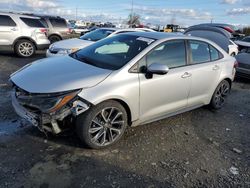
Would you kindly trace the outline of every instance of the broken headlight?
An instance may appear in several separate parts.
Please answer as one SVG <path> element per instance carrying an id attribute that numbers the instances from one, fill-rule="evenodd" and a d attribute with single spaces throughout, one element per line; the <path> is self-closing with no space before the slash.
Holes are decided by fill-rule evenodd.
<path id="1" fill-rule="evenodd" d="M 48 113 L 52 113 L 57 111 L 60 109 L 75 97 L 79 92 L 79 90 L 76 91 L 64 93 L 52 94 L 35 94 L 23 95 L 16 92 L 16 95 L 17 99 L 21 105 L 33 108 L 38 109 L 43 112 Z"/>

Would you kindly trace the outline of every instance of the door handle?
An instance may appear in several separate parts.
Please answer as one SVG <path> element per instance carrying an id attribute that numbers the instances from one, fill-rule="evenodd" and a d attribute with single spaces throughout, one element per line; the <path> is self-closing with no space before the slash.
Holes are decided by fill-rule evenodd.
<path id="1" fill-rule="evenodd" d="M 217 65 L 216 64 L 213 68 L 213 70 L 218 70 L 220 67 Z"/>
<path id="2" fill-rule="evenodd" d="M 186 72 L 180 77 L 185 78 L 189 77 L 193 74 Z"/>
<path id="3" fill-rule="evenodd" d="M 19 29 L 15 28 L 12 28 L 9 30 L 13 31 L 17 31 Z"/>

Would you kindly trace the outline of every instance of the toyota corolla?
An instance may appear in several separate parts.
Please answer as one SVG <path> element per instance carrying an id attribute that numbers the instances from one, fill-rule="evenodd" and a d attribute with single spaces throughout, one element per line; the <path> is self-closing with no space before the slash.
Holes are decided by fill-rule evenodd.
<path id="1" fill-rule="evenodd" d="M 235 72 L 235 58 L 231 57 L 217 45 L 209 40 L 189 36 L 161 33 L 136 32 L 119 35 L 105 39 L 67 56 L 43 59 L 29 64 L 11 75 L 10 79 L 13 84 L 12 102 L 17 114 L 29 121 L 42 131 L 57 134 L 69 128 L 74 128 L 84 144 L 91 148 L 101 148 L 109 146 L 119 140 L 127 127 L 140 125 L 148 123 L 200 107 L 204 105 L 209 105 L 214 109 L 219 109 L 225 104 L 225 100 L 229 93 Z"/>

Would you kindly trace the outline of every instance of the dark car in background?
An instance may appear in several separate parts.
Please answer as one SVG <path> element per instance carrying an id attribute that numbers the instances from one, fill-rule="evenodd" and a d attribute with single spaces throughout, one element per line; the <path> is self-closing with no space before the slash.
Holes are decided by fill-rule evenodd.
<path id="1" fill-rule="evenodd" d="M 232 34 L 232 36 L 235 40 L 236 39 L 240 38 L 245 35 L 243 34 L 242 33 L 236 26 L 228 24 L 220 23 L 202 23 L 204 24 L 199 24 L 199 26 L 207 26 L 221 28 Z"/>
<path id="2" fill-rule="evenodd" d="M 250 47 L 246 52 L 238 54 L 236 57 L 238 63 L 238 67 L 236 69 L 236 74 L 238 77 L 242 77 L 250 79 Z"/>

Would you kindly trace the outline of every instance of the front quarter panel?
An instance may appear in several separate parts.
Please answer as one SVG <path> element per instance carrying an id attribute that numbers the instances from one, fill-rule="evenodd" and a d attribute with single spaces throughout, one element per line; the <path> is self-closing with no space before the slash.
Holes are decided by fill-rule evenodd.
<path id="1" fill-rule="evenodd" d="M 138 74 L 136 73 L 130 73 L 126 70 L 119 70 L 114 72 L 109 76 L 109 77 L 99 84 L 93 87 L 82 90 L 82 92 L 78 94 L 79 96 L 80 97 L 86 100 L 95 105 L 107 100 L 114 99 L 121 100 L 127 104 L 130 110 L 131 114 L 131 120 L 134 121 L 138 119 L 139 117 L 139 85 Z"/>

